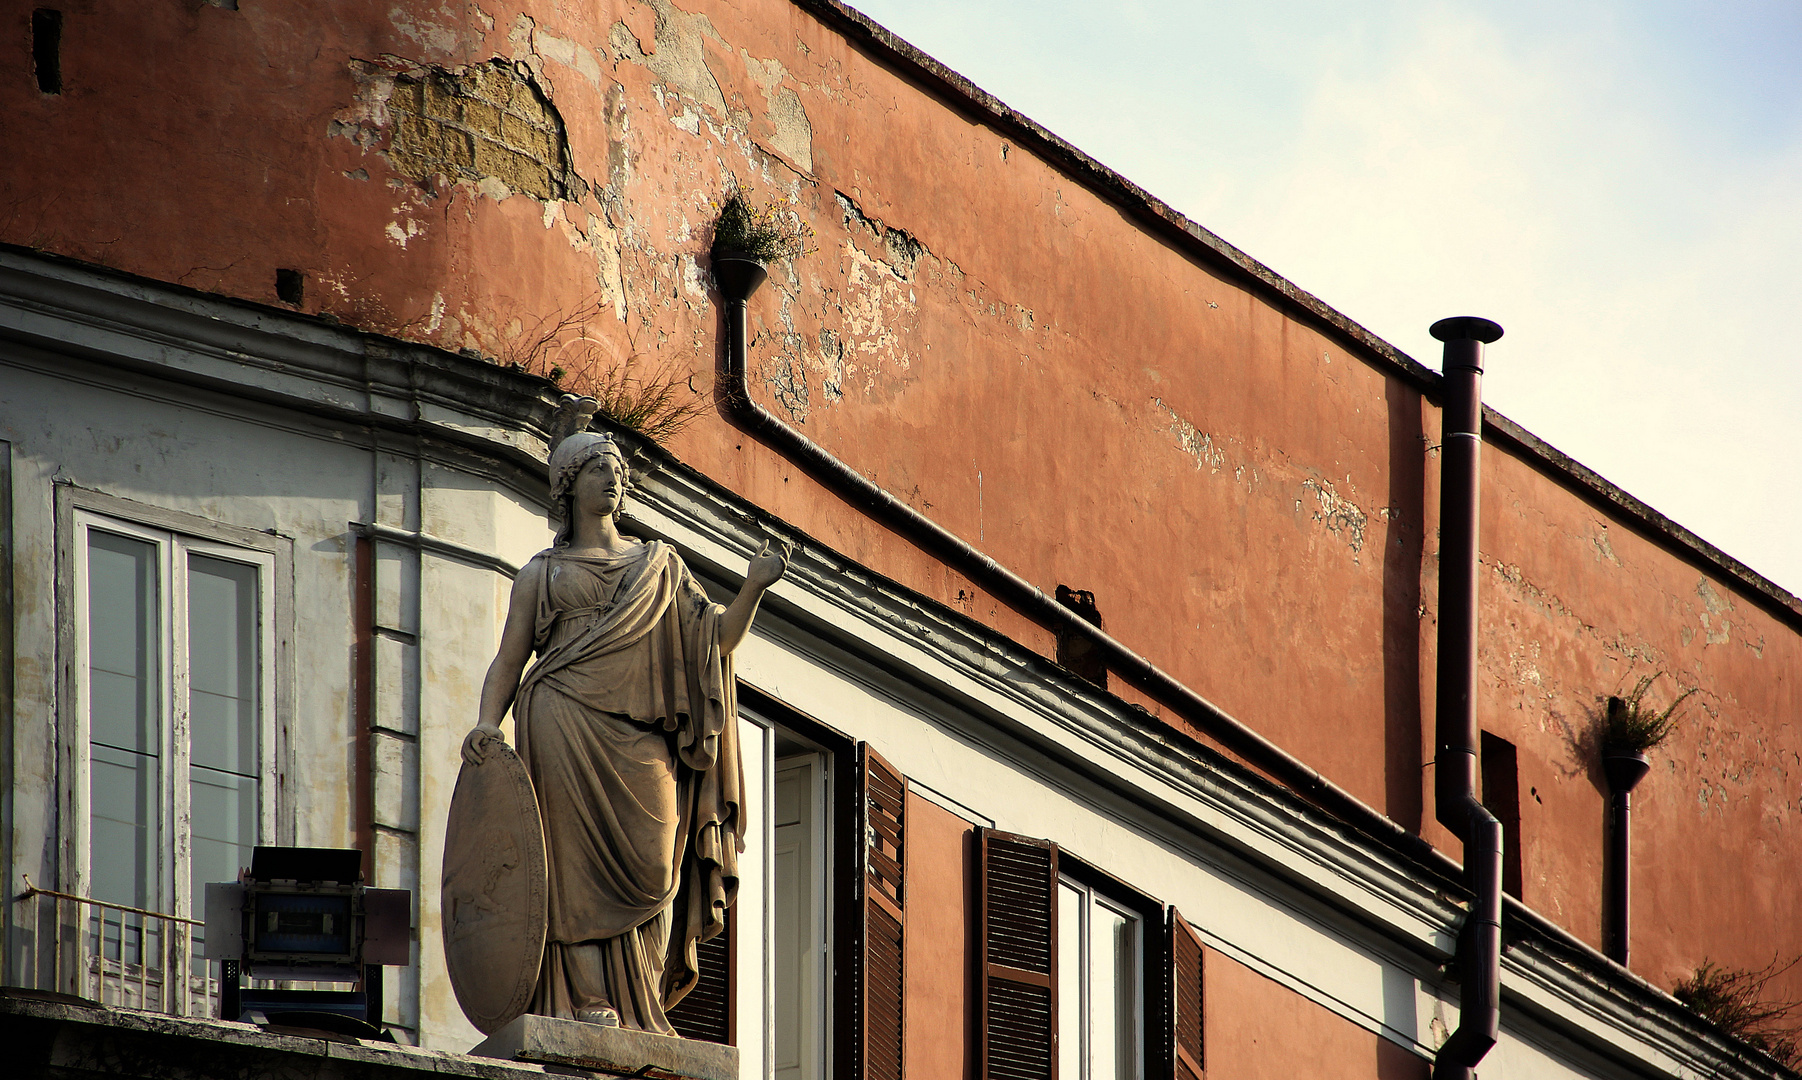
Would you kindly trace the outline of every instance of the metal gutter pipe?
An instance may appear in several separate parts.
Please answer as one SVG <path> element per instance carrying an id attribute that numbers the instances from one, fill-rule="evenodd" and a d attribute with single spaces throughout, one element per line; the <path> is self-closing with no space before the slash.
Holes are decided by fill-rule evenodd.
<path id="1" fill-rule="evenodd" d="M 807 470 L 837 495 L 899 532 L 1016 610 L 1050 628 L 1086 637 L 1101 652 L 1110 670 L 1187 718 L 1227 750 L 1348 825 L 1456 880 L 1465 871 L 1433 846 L 1355 798 L 1054 599 L 879 487 L 756 403 L 747 384 L 747 300 L 768 276 L 764 265 L 752 259 L 721 255 L 713 259 L 714 278 L 726 303 L 727 339 L 721 388 L 724 408 L 732 419 Z M 1458 965 L 1461 975 L 1461 1023 L 1438 1054 L 1434 1080 L 1466 1080 L 1498 1038 L 1502 895 L 1502 826 L 1475 796 L 1476 726 L 1474 707 L 1477 452 L 1481 428 L 1480 383 L 1482 344 L 1500 338 L 1501 327 L 1484 319 L 1456 319 L 1435 324 L 1434 333 L 1452 323 L 1458 338 L 1447 341 L 1446 468 L 1462 462 L 1464 514 L 1462 586 L 1448 589 L 1442 577 L 1440 719 L 1461 716 L 1457 750 L 1440 752 L 1439 784 L 1453 776 L 1452 795 L 1438 797 L 1439 816 L 1463 841 L 1475 897 L 1459 937 Z M 1587 956 L 1595 951 L 1534 912 L 1515 903 L 1516 914 L 1546 935 Z M 1446 648 L 1444 598 L 1449 591 L 1463 598 L 1458 617 L 1462 630 L 1450 649 Z M 1448 680 L 1442 668 L 1448 656 L 1464 657 L 1461 673 Z M 1453 688 L 1454 708 L 1444 708 L 1447 687 Z"/>
<path id="2" fill-rule="evenodd" d="M 713 259 L 713 273 L 726 304 L 727 339 L 722 386 L 724 407 L 732 419 L 802 466 L 838 495 L 893 528 L 1001 600 L 1049 628 L 1084 636 L 1101 651 L 1110 670 L 1191 720 L 1226 749 L 1331 814 L 1409 856 L 1431 863 L 1455 879 L 1459 869 L 1428 843 L 1344 791 L 1047 594 L 879 487 L 756 403 L 750 396 L 746 373 L 746 303 L 766 277 L 765 267 L 753 259 L 721 255 Z"/>
<path id="3" fill-rule="evenodd" d="M 1460 1023 L 1436 1055 L 1433 1080 L 1473 1080 L 1475 1068 L 1499 1037 L 1502 888 L 1502 825 L 1479 801 L 1477 786 L 1479 733 L 1476 713 L 1478 528 L 1480 515 L 1481 384 L 1484 345 L 1502 337 L 1502 327 L 1486 319 L 1457 316 L 1434 323 L 1429 332 L 1444 343 L 1441 466 L 1440 560 L 1436 706 L 1435 802 L 1437 819 L 1463 841 L 1465 866 L 1474 898 L 1459 936 L 1457 963 L 1460 983 Z"/>
<path id="4" fill-rule="evenodd" d="M 1604 877 L 1606 884 L 1604 914 L 1604 954 L 1624 968 L 1629 965 L 1631 916 L 1630 867 L 1631 832 L 1631 792 L 1649 772 L 1650 764 L 1642 753 L 1609 753 L 1603 757 L 1603 771 L 1610 793 L 1611 829 L 1608 836 Z M 1607 704 L 1610 711 L 1626 707 L 1620 698 L 1610 698 Z"/>

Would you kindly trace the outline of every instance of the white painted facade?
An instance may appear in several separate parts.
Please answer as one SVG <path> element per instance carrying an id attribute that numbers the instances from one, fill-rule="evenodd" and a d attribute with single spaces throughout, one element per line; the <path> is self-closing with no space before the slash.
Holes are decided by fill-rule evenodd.
<path id="1" fill-rule="evenodd" d="M 480 1039 L 454 1004 L 439 947 L 438 876 L 447 803 L 516 567 L 549 542 L 541 469 L 554 402 L 542 384 L 481 364 L 272 312 L 0 252 L 0 429 L 10 476 L 10 517 L 1 519 L 12 590 L 5 855 L 11 894 L 25 877 L 78 893 L 83 887 L 84 760 L 72 680 L 81 614 L 69 568 L 79 526 L 99 516 L 257 553 L 266 569 L 268 765 L 264 842 L 347 847 L 354 841 L 355 542 L 375 543 L 372 750 L 375 885 L 415 891 L 416 964 L 389 973 L 386 1019 L 427 1048 L 462 1050 Z M 1213 947 L 1349 1021 L 1426 1058 L 1457 1020 L 1455 981 L 1443 974 L 1461 912 L 1445 882 L 1219 757 L 1139 722 L 1139 713 L 1032 654 L 822 549 L 654 451 L 648 451 L 629 512 L 638 532 L 671 541 L 717 597 L 735 589 L 747 559 L 767 534 L 797 542 L 795 564 L 771 594 L 736 662 L 742 681 L 870 746 L 907 776 L 916 791 L 974 823 L 1053 840 L 1064 850 L 1179 909 Z M 797 771 L 763 717 L 746 720 L 746 776 L 756 799 L 740 894 L 738 1019 L 745 1077 L 824 1080 L 831 1023 L 817 1010 L 797 1024 L 788 1010 L 828 996 L 796 979 L 826 980 L 823 913 L 797 913 L 774 902 L 778 881 L 825 902 L 829 888 L 823 763 Z M 1761 1075 L 1650 988 L 1570 943 L 1528 927 L 1504 955 L 1503 1037 L 1482 1071 L 1511 1078 Z M 809 804 L 815 832 L 795 831 L 798 811 L 776 814 L 778 786 Z M 776 1053 L 778 1023 L 799 1033 L 806 1060 Z M 24 943 L 8 906 L 8 982 Z"/>

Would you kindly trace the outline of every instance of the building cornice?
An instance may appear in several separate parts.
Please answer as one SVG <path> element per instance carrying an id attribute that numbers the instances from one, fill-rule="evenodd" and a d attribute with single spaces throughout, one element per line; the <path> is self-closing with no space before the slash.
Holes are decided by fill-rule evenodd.
<path id="1" fill-rule="evenodd" d="M 770 592 L 766 626 L 815 658 L 939 719 L 1051 781 L 1080 783 L 1142 829 L 1244 876 L 1305 916 L 1329 921 L 1416 975 L 1443 998 L 1454 984 L 1434 968 L 1450 960 L 1463 892 L 1455 862 L 1414 858 L 1345 825 L 1289 791 L 961 613 L 856 563 L 634 435 L 621 433 L 635 448 L 637 530 L 680 542 L 699 575 L 732 588 L 743 561 L 767 535 L 796 544 L 789 578 Z M 34 367 L 72 356 L 105 370 L 297 413 L 345 430 L 398 432 L 508 474 L 543 500 L 543 467 L 558 394 L 549 382 L 443 351 L 391 341 L 294 315 L 0 249 L 0 339 L 20 346 L 10 364 Z M 1740 1078 L 1790 1076 L 1761 1054 L 1723 1037 L 1662 991 L 1613 964 L 1538 914 L 1513 902 L 1506 911 L 1505 998 L 1548 1041 L 1564 1039 L 1618 1064 L 1670 1074 Z"/>

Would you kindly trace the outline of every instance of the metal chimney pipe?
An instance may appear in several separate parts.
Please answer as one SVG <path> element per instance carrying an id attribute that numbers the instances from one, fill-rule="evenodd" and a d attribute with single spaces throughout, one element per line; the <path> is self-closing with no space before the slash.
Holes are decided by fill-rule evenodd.
<path id="1" fill-rule="evenodd" d="M 1500 935 L 1502 860 L 1502 826 L 1477 798 L 1478 732 L 1476 705 L 1478 541 L 1482 418 L 1481 385 L 1484 345 L 1502 337 L 1500 325 L 1477 317 L 1454 317 L 1434 323 L 1429 332 L 1444 343 L 1441 463 L 1440 559 L 1436 708 L 1435 808 L 1436 818 L 1463 842 L 1465 868 L 1474 896 L 1459 939 L 1460 1023 L 1436 1055 L 1433 1080 L 1474 1080 L 1474 1069 L 1499 1038 Z"/>

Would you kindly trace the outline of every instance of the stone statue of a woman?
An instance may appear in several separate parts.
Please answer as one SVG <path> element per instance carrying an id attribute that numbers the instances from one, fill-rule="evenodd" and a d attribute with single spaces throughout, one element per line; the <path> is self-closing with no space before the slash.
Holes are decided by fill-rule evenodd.
<path id="1" fill-rule="evenodd" d="M 557 445 L 550 458 L 550 488 L 563 518 L 553 546 L 533 558 L 515 580 L 501 643 L 484 682 L 478 723 L 462 743 L 464 760 L 480 765 L 511 704 L 518 751 L 534 785 L 545 837 L 548 919 L 544 956 L 529 1012 L 673 1035 L 666 1013 L 696 983 L 696 944 L 718 932 L 736 890 L 738 857 L 746 824 L 731 653 L 745 638 L 763 593 L 785 573 L 785 559 L 766 547 L 751 560 L 742 590 L 728 607 L 712 603 L 670 546 L 621 536 L 616 520 L 630 483 L 626 461 L 610 436 L 581 431 Z"/>

